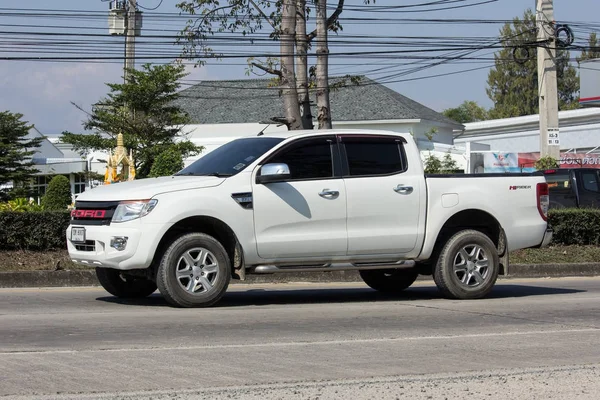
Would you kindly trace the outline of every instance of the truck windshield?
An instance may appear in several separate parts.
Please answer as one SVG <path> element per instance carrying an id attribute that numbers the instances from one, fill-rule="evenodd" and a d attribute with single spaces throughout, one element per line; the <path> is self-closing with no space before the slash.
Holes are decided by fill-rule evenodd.
<path id="1" fill-rule="evenodd" d="M 248 138 L 236 139 L 221 146 L 197 160 L 187 167 L 174 175 L 211 176 L 216 176 L 223 177 L 232 176 L 240 172 L 262 155 L 282 141 L 282 138 L 260 137 L 255 138 Z"/>

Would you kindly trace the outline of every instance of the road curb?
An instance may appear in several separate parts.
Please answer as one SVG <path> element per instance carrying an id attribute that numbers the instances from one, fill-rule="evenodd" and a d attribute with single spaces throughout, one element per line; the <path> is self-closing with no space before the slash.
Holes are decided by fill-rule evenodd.
<path id="1" fill-rule="evenodd" d="M 62 270 L 60 271 L 14 271 L 0 272 L 0 288 L 47 287 L 99 286 L 94 270 Z M 530 278 L 547 278 L 587 276 L 600 276 L 600 263 L 579 263 L 577 264 L 514 264 L 510 266 L 510 275 L 501 277 L 501 279 Z M 249 275 L 245 281 L 232 280 L 232 284 L 280 283 L 293 282 L 312 282 L 316 283 L 339 282 L 362 282 L 357 271 L 335 271 L 324 273 L 318 272 L 296 273 L 284 273 L 268 275 Z M 429 276 L 421 276 L 418 280 L 430 280 Z"/>

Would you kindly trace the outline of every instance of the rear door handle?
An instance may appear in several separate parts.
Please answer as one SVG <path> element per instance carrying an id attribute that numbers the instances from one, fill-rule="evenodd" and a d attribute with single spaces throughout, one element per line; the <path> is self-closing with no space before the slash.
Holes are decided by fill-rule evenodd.
<path id="1" fill-rule="evenodd" d="M 399 185 L 393 190 L 400 194 L 409 194 L 413 192 L 413 187 L 411 186 L 407 186 Z"/>
<path id="2" fill-rule="evenodd" d="M 339 195 L 339 191 L 331 190 L 327 189 L 323 189 L 319 194 L 321 197 L 328 198 L 334 198 L 338 196 Z"/>

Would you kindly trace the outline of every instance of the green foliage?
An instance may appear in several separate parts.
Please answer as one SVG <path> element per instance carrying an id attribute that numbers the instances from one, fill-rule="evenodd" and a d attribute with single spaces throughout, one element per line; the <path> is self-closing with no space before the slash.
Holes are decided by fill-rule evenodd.
<path id="1" fill-rule="evenodd" d="M 59 249 L 66 249 L 66 230 L 70 222 L 70 215 L 68 211 L 54 211 L 24 212 L 4 211 L 0 213 L 0 248 L 3 250 L 26 250 L 45 251 Z"/>
<path id="2" fill-rule="evenodd" d="M 588 46 L 582 50 L 581 54 L 576 58 L 578 62 L 582 62 L 581 61 L 600 58 L 600 44 L 598 40 L 596 32 L 592 32 L 588 40 Z"/>
<path id="3" fill-rule="evenodd" d="M 69 132 L 63 132 L 61 142 L 72 144 L 75 150 L 81 153 L 98 150 L 108 151 L 115 148 L 117 134 L 123 133 L 125 146 L 134 151 L 136 177 L 141 178 L 147 177 L 157 156 L 168 149 L 176 149 L 185 157 L 198 154 L 202 149 L 182 137 L 181 127 L 190 120 L 176 103 L 180 86 L 179 80 L 187 75 L 184 65 L 163 65 L 153 66 L 145 63 L 141 70 L 129 69 L 126 83 L 106 84 L 110 89 L 109 95 L 96 105 L 84 125 L 85 130 L 93 131 L 93 134 L 76 134 Z"/>
<path id="4" fill-rule="evenodd" d="M 33 126 L 22 120 L 22 114 L 5 111 L 0 113 L 0 186 L 12 182 L 15 189 L 26 184 L 38 170 L 35 168 L 31 158 L 35 153 L 40 145 L 42 138 L 26 138 Z M 0 197 L 10 197 L 6 192 Z"/>
<path id="5" fill-rule="evenodd" d="M 535 162 L 535 166 L 536 170 L 544 170 L 548 169 L 559 168 L 559 164 L 558 160 L 550 156 L 544 156 L 546 157 L 542 157 Z"/>
<path id="6" fill-rule="evenodd" d="M 553 241 L 554 244 L 570 245 L 600 245 L 600 209 L 552 209 L 549 213 L 549 222 L 554 230 Z"/>
<path id="7" fill-rule="evenodd" d="M 428 131 L 424 133 L 424 136 L 430 141 L 432 141 L 434 136 L 438 133 L 438 130 L 435 126 Z"/>
<path id="8" fill-rule="evenodd" d="M 480 106 L 474 101 L 470 101 L 466 100 L 462 104 L 455 108 L 451 108 L 447 109 L 442 112 L 445 116 L 457 122 L 462 123 L 467 123 L 481 121 L 489 119 L 489 115 L 488 111 L 484 108 Z"/>
<path id="9" fill-rule="evenodd" d="M 57 175 L 52 178 L 49 184 L 45 194 L 42 198 L 41 202 L 44 209 L 47 210 L 65 210 L 73 202 L 72 197 L 69 179 L 62 175 Z"/>
<path id="10" fill-rule="evenodd" d="M 43 211 L 43 206 L 39 205 L 32 200 L 28 200 L 24 198 L 18 198 L 4 203 L 0 203 L 0 211 L 26 212 L 39 211 Z"/>
<path id="11" fill-rule="evenodd" d="M 156 159 L 151 168 L 149 176 L 151 177 L 168 176 L 172 175 L 184 168 L 184 163 L 182 159 L 181 153 L 174 149 L 169 149 L 158 155 Z"/>
<path id="12" fill-rule="evenodd" d="M 424 172 L 427 174 L 448 174 L 455 173 L 458 169 L 458 164 L 451 157 L 450 153 L 446 153 L 441 160 L 433 154 L 430 153 L 426 156 L 424 164 Z"/>
<path id="13" fill-rule="evenodd" d="M 440 173 L 440 172 L 442 168 L 442 163 L 440 159 L 430 153 L 425 157 L 424 168 L 424 172 L 427 174 L 435 174 Z"/>
<path id="14" fill-rule="evenodd" d="M 442 166 L 441 173 L 446 173 L 450 174 L 456 172 L 454 171 L 458 170 L 458 165 L 456 161 L 452 158 L 450 153 L 445 153 L 444 157 L 442 160 Z"/>
<path id="15" fill-rule="evenodd" d="M 529 8 L 524 14 L 522 19 L 515 17 L 512 23 L 506 23 L 500 33 L 502 40 L 503 49 L 495 54 L 495 68 L 491 69 L 488 75 L 488 87 L 486 91 L 488 96 L 494 103 L 494 107 L 490 112 L 490 118 L 504 118 L 537 114 L 539 109 L 537 65 L 537 43 L 536 22 L 534 13 Z M 570 63 L 570 55 L 568 50 L 558 49 L 556 55 L 559 104 L 560 111 L 578 107 L 578 101 L 579 81 L 576 70 Z M 529 51 L 529 56 L 524 63 L 518 63 L 513 58 L 513 51 L 514 47 L 525 48 Z M 549 25 L 543 25 L 548 29 L 553 29 Z"/>

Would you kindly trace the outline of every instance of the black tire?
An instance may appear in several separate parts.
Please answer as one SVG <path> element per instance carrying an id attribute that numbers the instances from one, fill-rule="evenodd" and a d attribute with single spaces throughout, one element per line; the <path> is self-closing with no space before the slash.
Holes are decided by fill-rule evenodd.
<path id="1" fill-rule="evenodd" d="M 439 255 L 433 274 L 434 282 L 445 297 L 455 299 L 476 299 L 485 297 L 491 292 L 499 274 L 499 259 L 497 249 L 489 237 L 481 232 L 474 230 L 463 230 L 452 236 L 445 244 Z"/>
<path id="2" fill-rule="evenodd" d="M 231 261 L 225 249 L 214 237 L 201 233 L 189 233 L 175 239 L 163 255 L 157 273 L 157 284 L 160 292 L 171 305 L 179 307 L 207 307 L 213 305 L 219 301 L 225 293 L 231 278 Z M 186 260 L 185 255 L 189 256 L 198 250 L 198 259 L 205 256 L 197 249 L 201 249 L 209 253 L 209 258 L 202 260 L 193 259 L 198 262 L 190 265 L 191 259 Z M 202 272 L 205 266 L 202 262 L 211 262 L 211 272 Z M 189 264 L 190 270 L 190 278 L 186 278 L 184 274 Z M 193 285 L 190 289 L 183 287 Z"/>
<path id="3" fill-rule="evenodd" d="M 156 283 L 148 279 L 140 277 L 129 275 L 126 272 L 110 268 L 104 268 L 96 267 L 96 275 L 100 283 L 105 290 L 111 294 L 120 298 L 141 298 L 149 296 L 156 291 L 157 287 Z"/>
<path id="4" fill-rule="evenodd" d="M 360 270 L 359 273 L 364 282 L 370 287 L 378 291 L 385 293 L 398 293 L 408 288 L 414 283 L 418 276 L 418 271 L 416 268 L 404 269 L 390 269 L 368 270 Z"/>

